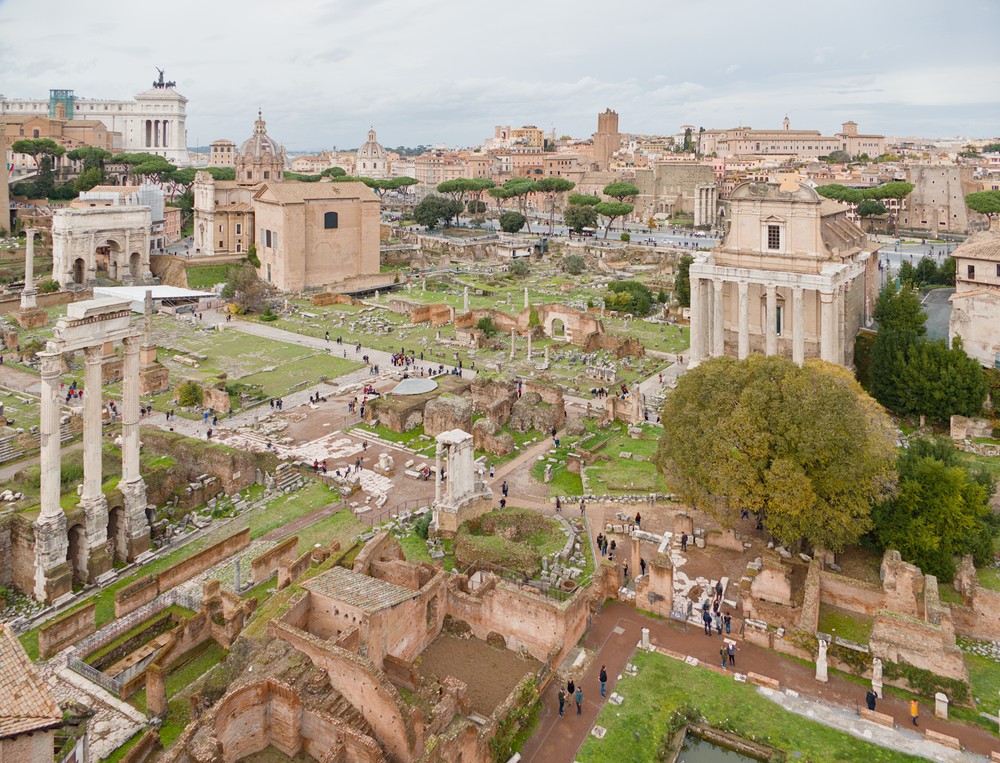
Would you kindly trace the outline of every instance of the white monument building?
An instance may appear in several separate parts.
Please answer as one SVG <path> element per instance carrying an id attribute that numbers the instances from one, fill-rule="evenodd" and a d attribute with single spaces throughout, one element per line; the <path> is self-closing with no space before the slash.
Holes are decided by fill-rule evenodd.
<path id="1" fill-rule="evenodd" d="M 697 254 L 690 268 L 691 368 L 707 357 L 727 355 L 745 359 L 750 352 L 785 355 L 798 363 L 813 357 L 848 366 L 853 364 L 854 341 L 859 327 L 868 324 L 878 287 L 877 246 L 870 245 L 864 231 L 847 219 L 848 207 L 820 197 L 812 188 L 791 179 L 781 184 L 748 182 L 735 187 L 730 198 L 730 226 L 724 242 L 711 252 Z"/>
<path id="2" fill-rule="evenodd" d="M 0 114 L 22 116 L 46 116 L 64 119 L 87 119 L 101 121 L 108 130 L 122 134 L 122 151 L 129 153 L 149 153 L 162 156 L 175 165 L 186 166 L 189 162 L 187 147 L 186 120 L 187 99 L 175 90 L 176 82 L 165 81 L 162 70 L 150 89 L 138 93 L 133 100 L 108 100 L 76 97 L 73 90 L 51 90 L 49 99 L 25 99 L 0 97 Z"/>
<path id="3" fill-rule="evenodd" d="M 369 129 L 368 134 L 368 140 L 358 149 L 355 166 L 355 171 L 357 175 L 376 179 L 389 178 L 389 169 L 388 154 L 382 145 L 377 142 L 375 129 Z"/>
<path id="4" fill-rule="evenodd" d="M 53 252 L 53 277 L 63 288 L 80 288 L 94 285 L 100 272 L 104 277 L 130 285 L 153 283 L 150 268 L 150 247 L 152 212 L 148 205 L 60 209 L 54 212 L 52 226 Z"/>

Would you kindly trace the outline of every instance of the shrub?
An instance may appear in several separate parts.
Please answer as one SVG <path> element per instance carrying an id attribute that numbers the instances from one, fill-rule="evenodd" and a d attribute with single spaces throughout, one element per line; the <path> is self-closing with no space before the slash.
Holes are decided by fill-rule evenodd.
<path id="1" fill-rule="evenodd" d="M 178 389 L 178 404 L 185 407 L 192 407 L 202 405 L 204 398 L 204 393 L 200 385 L 191 379 L 182 383 Z"/>
<path id="2" fill-rule="evenodd" d="M 578 275 L 584 272 L 585 266 L 585 262 L 582 256 L 575 254 L 571 254 L 562 258 L 562 266 L 565 271 L 572 275 Z"/>
<path id="3" fill-rule="evenodd" d="M 509 267 L 509 272 L 514 275 L 519 276 L 526 276 L 530 273 L 530 269 L 527 263 L 522 259 L 515 259 Z"/>
<path id="4" fill-rule="evenodd" d="M 417 536 L 424 540 L 428 540 L 429 531 L 429 527 L 432 517 L 432 513 L 428 512 L 414 523 L 414 531 Z"/>
<path id="5" fill-rule="evenodd" d="M 53 293 L 60 290 L 60 284 L 55 280 L 50 278 L 42 281 L 36 286 L 41 293 Z"/>
<path id="6" fill-rule="evenodd" d="M 620 240 L 624 242 L 629 242 L 630 240 L 630 234 L 626 232 L 622 232 L 620 235 Z"/>
<path id="7" fill-rule="evenodd" d="M 247 251 L 246 259 L 253 267 L 258 269 L 261 267 L 261 263 L 257 253 L 256 246 L 255 244 L 251 244 Z"/>
<path id="8" fill-rule="evenodd" d="M 273 311 L 270 306 L 267 306 L 263 312 L 260 317 L 262 321 L 271 322 L 277 320 L 279 316 L 275 313 Z"/>
<path id="9" fill-rule="evenodd" d="M 515 233 L 521 230 L 524 226 L 526 222 L 525 216 L 516 211 L 508 211 L 501 214 L 499 218 L 500 229 L 508 233 Z"/>
<path id="10" fill-rule="evenodd" d="M 475 327 L 479 330 L 487 337 L 492 337 L 499 332 L 490 316 L 482 317 L 477 323 Z"/>

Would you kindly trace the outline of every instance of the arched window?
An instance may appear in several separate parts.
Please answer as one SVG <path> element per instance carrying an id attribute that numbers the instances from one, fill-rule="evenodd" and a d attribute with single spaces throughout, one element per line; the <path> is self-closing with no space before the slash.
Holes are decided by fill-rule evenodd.
<path id="1" fill-rule="evenodd" d="M 333 211 L 324 213 L 324 229 L 334 229 L 338 228 L 338 213 Z"/>

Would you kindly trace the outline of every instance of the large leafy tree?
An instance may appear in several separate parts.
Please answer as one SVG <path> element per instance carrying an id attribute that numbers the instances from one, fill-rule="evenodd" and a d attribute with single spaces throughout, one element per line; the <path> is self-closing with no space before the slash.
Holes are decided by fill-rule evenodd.
<path id="1" fill-rule="evenodd" d="M 429 195 L 416 205 L 414 209 L 414 219 L 420 224 L 433 229 L 442 219 L 447 224 L 462 211 L 461 203 L 455 200 L 435 195 Z"/>
<path id="2" fill-rule="evenodd" d="M 508 180 L 499 188 L 491 188 L 488 192 L 499 200 L 511 198 L 516 200 L 521 214 L 525 217 L 528 231 L 531 232 L 530 221 L 527 212 L 527 197 L 536 190 L 536 182 L 528 178 L 516 177 Z"/>
<path id="3" fill-rule="evenodd" d="M 951 443 L 940 439 L 915 439 L 898 457 L 899 486 L 896 496 L 876 504 L 872 514 L 874 525 L 873 538 L 880 548 L 898 550 L 904 559 L 921 567 L 924 573 L 936 575 L 942 583 L 953 580 L 956 557 L 972 553 L 978 566 L 992 561 L 992 540 L 996 531 L 990 519 L 989 498 L 995 485 L 986 473 L 969 471 L 963 464 Z"/>
<path id="4" fill-rule="evenodd" d="M 618 181 L 609 184 L 604 187 L 603 192 L 605 195 L 613 198 L 617 201 L 621 202 L 627 199 L 631 199 L 640 194 L 640 190 L 636 186 L 630 183 L 622 181 Z"/>
<path id="5" fill-rule="evenodd" d="M 600 196 L 577 193 L 573 193 L 568 198 L 568 204 L 574 206 L 594 206 L 601 202 Z"/>
<path id="6" fill-rule="evenodd" d="M 894 481 L 895 437 L 891 421 L 843 367 L 811 359 L 801 367 L 784 357 L 755 354 L 743 361 L 727 357 L 710 359 L 680 377 L 665 406 L 661 419 L 665 427 L 655 458 L 673 490 L 713 516 L 722 526 L 732 527 L 744 508 L 758 513 L 770 533 L 784 545 L 803 543 L 836 551 L 871 529 L 870 504 L 889 495 Z"/>
<path id="7" fill-rule="evenodd" d="M 524 226 L 526 222 L 525 216 L 515 211 L 508 211 L 503 213 L 499 217 L 499 224 L 502 231 L 509 233 L 515 233 L 521 230 Z"/>
<path id="8" fill-rule="evenodd" d="M 566 193 L 570 191 L 575 187 L 575 183 L 564 178 L 552 176 L 540 179 L 536 183 L 535 191 L 545 195 L 547 204 L 549 211 L 549 234 L 552 234 L 554 227 L 554 217 L 556 198 L 560 193 Z"/>
<path id="9" fill-rule="evenodd" d="M 594 205 L 582 205 L 570 204 L 564 211 L 564 221 L 570 230 L 578 234 L 582 233 L 584 228 L 596 228 L 598 217 Z"/>
<path id="10" fill-rule="evenodd" d="M 991 221 L 994 216 L 1000 214 L 1000 191 L 993 190 L 968 194 L 965 198 L 967 206 L 971 209 L 987 216 Z"/>
<path id="11" fill-rule="evenodd" d="M 611 226 L 616 219 L 629 215 L 634 209 L 633 205 L 617 201 L 615 202 L 600 202 L 593 207 L 597 214 L 605 219 L 605 233 L 604 238 L 606 239 Z"/>
<path id="12" fill-rule="evenodd" d="M 19 139 L 12 144 L 11 149 L 14 153 L 20 153 L 30 155 L 35 161 L 40 169 L 42 157 L 49 157 L 51 160 L 62 156 L 66 153 L 66 149 L 50 139 L 46 138 L 39 138 L 37 139 Z"/>
<path id="13" fill-rule="evenodd" d="M 89 146 L 85 146 L 71 150 L 67 154 L 67 158 L 76 161 L 82 161 L 84 170 L 94 169 L 95 168 L 100 169 L 103 177 L 105 162 L 111 158 L 112 154 L 108 151 L 99 147 Z"/>

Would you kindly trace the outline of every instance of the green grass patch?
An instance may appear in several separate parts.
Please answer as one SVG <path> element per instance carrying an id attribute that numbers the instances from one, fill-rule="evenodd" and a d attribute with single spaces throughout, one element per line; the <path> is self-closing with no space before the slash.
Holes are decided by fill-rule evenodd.
<path id="1" fill-rule="evenodd" d="M 980 585 L 984 588 L 995 591 L 1000 591 L 1000 569 L 993 567 L 988 567 L 977 570 L 977 576 Z"/>
<path id="2" fill-rule="evenodd" d="M 296 533 L 299 538 L 298 550 L 300 554 L 311 548 L 317 543 L 328 548 L 334 541 L 339 541 L 342 549 L 348 548 L 356 536 L 365 531 L 368 527 L 358 520 L 346 505 L 328 517 L 321 519 Z"/>
<path id="3" fill-rule="evenodd" d="M 340 498 L 336 492 L 331 491 L 326 484 L 316 481 L 309 481 L 303 488 L 288 495 L 279 495 L 262 509 L 251 515 L 249 522 L 251 538 L 260 537 L 302 516 L 328 505 L 339 502 Z"/>
<path id="4" fill-rule="evenodd" d="M 138 731 L 128 740 L 122 745 L 114 751 L 111 755 L 104 759 L 103 763 L 119 763 L 129 751 L 139 740 L 146 732 L 147 728 L 143 728 Z"/>
<path id="5" fill-rule="evenodd" d="M 830 634 L 861 644 L 868 644 L 873 623 L 873 618 L 862 615 L 821 603 L 820 607 L 818 628 L 819 632 Z"/>
<path id="6" fill-rule="evenodd" d="M 609 731 L 603 740 L 589 737 L 575 758 L 582 763 L 619 763 L 623 761 L 655 761 L 661 733 L 673 711 L 685 704 L 696 705 L 709 724 L 774 747 L 813 763 L 842 763 L 860 761 L 871 763 L 915 763 L 924 759 L 874 745 L 785 710 L 756 692 L 755 687 L 734 682 L 731 677 L 688 665 L 660 654 L 640 650 L 632 659 L 639 669 L 636 677 L 625 675 L 615 689 L 626 699 L 620 707 L 607 703 L 596 720 Z"/>
<path id="7" fill-rule="evenodd" d="M 969 673 L 972 692 L 976 702 L 977 710 L 989 713 L 995 718 L 1000 710 L 1000 664 L 989 658 L 974 654 L 967 653 L 963 656 Z M 990 725 L 995 731 L 995 722 Z"/>
<path id="8" fill-rule="evenodd" d="M 217 284 L 226 282 L 229 265 L 220 264 L 218 265 L 200 265 L 190 266 L 186 268 L 186 272 L 188 287 L 192 289 L 209 289 L 213 287 Z"/>

